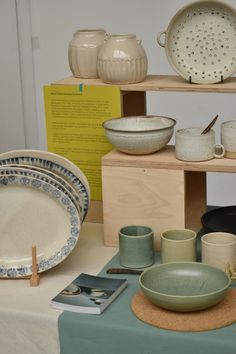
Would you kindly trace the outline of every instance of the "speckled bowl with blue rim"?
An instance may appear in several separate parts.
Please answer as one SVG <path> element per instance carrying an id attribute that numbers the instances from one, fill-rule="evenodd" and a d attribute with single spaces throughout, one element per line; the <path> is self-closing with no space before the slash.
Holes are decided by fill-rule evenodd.
<path id="1" fill-rule="evenodd" d="M 135 155 L 141 155 L 153 153 L 158 151 L 165 147 L 172 137 L 176 121 L 172 118 L 161 116 L 147 115 L 149 116 L 138 116 L 115 118 L 108 120 L 103 123 L 103 127 L 105 130 L 105 134 L 110 143 L 118 150 L 125 153 Z"/>

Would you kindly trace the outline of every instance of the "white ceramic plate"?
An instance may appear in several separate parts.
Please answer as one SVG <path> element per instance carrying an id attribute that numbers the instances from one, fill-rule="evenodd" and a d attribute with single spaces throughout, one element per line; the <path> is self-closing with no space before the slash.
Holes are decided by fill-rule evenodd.
<path id="1" fill-rule="evenodd" d="M 63 192 L 58 182 L 52 180 L 48 183 L 36 177 L 28 177 L 29 170 L 23 174 L 17 174 L 10 170 L 4 174 L 2 169 L 0 177 L 0 277 L 19 277 L 31 275 L 32 271 L 31 266 L 31 248 L 33 244 L 37 246 L 37 254 L 38 272 L 42 272 L 51 268 L 62 262 L 71 252 L 74 248 L 78 240 L 80 229 L 80 217 L 78 211 L 68 195 Z"/>
<path id="2" fill-rule="evenodd" d="M 170 64 L 177 73 L 187 80 L 191 79 L 192 83 L 208 84 L 220 82 L 233 74 L 236 70 L 236 9 L 224 2 L 211 0 L 205 1 L 200 0 L 189 4 L 180 9 L 172 19 L 169 24 L 167 30 L 159 33 L 158 43 L 165 47 L 166 55 Z M 165 43 L 161 43 L 160 35 L 165 34 Z"/>
<path id="3" fill-rule="evenodd" d="M 10 175 L 16 175 L 18 176 L 34 178 L 43 182 L 49 183 L 65 194 L 72 202 L 78 210 L 80 216 L 80 220 L 82 218 L 81 214 L 80 209 L 77 204 L 77 202 L 74 196 L 70 191 L 65 184 L 66 183 L 61 183 L 58 179 L 54 179 L 54 177 L 40 171 L 40 172 L 35 169 L 31 169 L 31 166 L 27 166 L 27 168 L 20 167 L 23 166 L 19 164 L 14 166 L 10 165 L 0 166 L 0 178 L 1 176 Z"/>
<path id="4" fill-rule="evenodd" d="M 90 200 L 90 190 L 88 182 L 86 177 L 82 171 L 73 163 L 69 160 L 59 155 L 50 152 L 37 150 L 14 150 L 16 151 L 11 151 L 0 154 L 0 165 L 15 164 L 20 164 L 37 166 L 48 170 L 60 176 L 72 185 L 77 192 L 83 205 L 82 216 L 82 221 L 87 214 L 89 206 Z"/>
<path id="5" fill-rule="evenodd" d="M 47 169 L 42 168 L 37 166 L 18 164 L 10 164 L 6 165 L 0 165 L 0 170 L 5 168 L 9 168 L 15 169 L 22 168 L 32 172 L 36 172 L 40 174 L 43 174 L 46 178 L 47 176 L 55 180 L 65 188 L 65 193 L 68 193 L 71 197 L 72 195 L 71 199 L 74 203 L 79 211 L 81 218 L 81 222 L 83 218 L 82 216 L 83 214 L 83 202 L 80 197 L 80 196 L 70 183 L 68 182 L 63 178 L 59 175 Z"/>

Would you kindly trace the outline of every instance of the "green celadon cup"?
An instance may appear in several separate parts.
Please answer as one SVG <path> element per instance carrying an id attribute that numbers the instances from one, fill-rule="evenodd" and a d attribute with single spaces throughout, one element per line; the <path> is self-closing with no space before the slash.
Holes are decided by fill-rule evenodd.
<path id="1" fill-rule="evenodd" d="M 133 225 L 129 225 L 121 228 L 119 232 L 119 260 L 121 265 L 128 268 L 144 268 L 150 266 L 154 263 L 154 237 L 152 229 L 146 226 Z"/>

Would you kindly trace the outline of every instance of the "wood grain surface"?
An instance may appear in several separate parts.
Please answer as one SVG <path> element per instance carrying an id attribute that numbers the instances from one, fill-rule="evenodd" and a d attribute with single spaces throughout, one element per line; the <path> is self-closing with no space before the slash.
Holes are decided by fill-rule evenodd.
<path id="1" fill-rule="evenodd" d="M 226 93 L 236 93 L 236 77 L 231 77 L 227 79 L 222 83 L 216 84 L 207 84 L 209 85 L 201 84 L 191 84 L 179 76 L 175 75 L 147 75 L 146 79 L 142 82 L 134 84 L 118 85 L 122 91 L 158 91 L 181 92 L 203 92 Z M 78 85 L 82 83 L 86 85 L 99 85 L 110 86 L 110 84 L 106 84 L 99 79 L 81 79 L 71 76 L 55 82 L 54 84 L 61 85 Z"/>
<path id="2" fill-rule="evenodd" d="M 142 225 L 151 227 L 154 232 L 156 250 L 160 248 L 160 235 L 163 230 L 174 228 L 181 228 L 185 226 L 185 191 L 184 184 L 185 178 L 184 171 L 172 170 L 161 170 L 149 168 L 135 167 L 122 167 L 102 166 L 103 195 L 104 238 L 105 245 L 110 246 L 118 246 L 118 233 L 120 228 L 127 225 Z"/>

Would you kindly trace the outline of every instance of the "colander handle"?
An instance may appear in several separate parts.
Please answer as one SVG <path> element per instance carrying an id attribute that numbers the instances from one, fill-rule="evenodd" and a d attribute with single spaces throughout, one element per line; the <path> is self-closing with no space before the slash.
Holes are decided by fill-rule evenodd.
<path id="1" fill-rule="evenodd" d="M 161 31 L 157 36 L 156 41 L 157 39 L 157 43 L 162 47 L 165 47 L 165 42 L 163 42 L 161 41 L 161 37 L 164 35 L 166 35 L 166 31 Z"/>
<path id="2" fill-rule="evenodd" d="M 104 42 L 107 42 L 111 35 L 110 33 L 106 31 L 105 34 L 104 38 Z"/>

